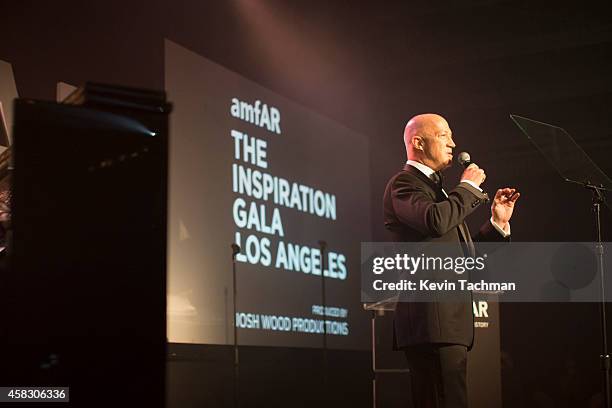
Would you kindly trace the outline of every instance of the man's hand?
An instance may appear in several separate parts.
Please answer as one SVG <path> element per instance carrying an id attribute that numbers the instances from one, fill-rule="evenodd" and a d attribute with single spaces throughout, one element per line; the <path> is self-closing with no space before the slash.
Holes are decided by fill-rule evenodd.
<path id="1" fill-rule="evenodd" d="M 491 210 L 493 221 L 501 228 L 505 231 L 507 230 L 507 225 L 512 215 L 515 203 L 520 196 L 520 193 L 514 188 L 507 188 L 509 187 L 497 190 L 496 194 L 492 203 Z"/>
<path id="2" fill-rule="evenodd" d="M 484 170 L 478 167 L 476 164 L 472 163 L 465 170 L 462 175 L 460 180 L 468 180 L 474 183 L 479 186 L 483 183 L 486 177 Z"/>

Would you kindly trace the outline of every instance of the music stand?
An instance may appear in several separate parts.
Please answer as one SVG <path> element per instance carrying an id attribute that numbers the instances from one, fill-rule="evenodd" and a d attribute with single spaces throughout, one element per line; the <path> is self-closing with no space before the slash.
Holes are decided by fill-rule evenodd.
<path id="1" fill-rule="evenodd" d="M 600 312 L 602 335 L 600 362 L 603 372 L 605 408 L 610 408 L 610 373 L 611 359 L 608 353 L 607 334 L 607 323 L 605 307 L 605 288 L 603 258 L 604 253 L 602 243 L 600 213 L 601 204 L 606 204 L 604 197 L 604 191 L 612 191 L 612 181 L 593 161 L 563 128 L 511 114 L 511 118 L 529 140 L 566 182 L 582 186 L 586 189 L 591 191 L 593 197 L 592 204 L 595 216 L 597 269 L 600 277 Z"/>

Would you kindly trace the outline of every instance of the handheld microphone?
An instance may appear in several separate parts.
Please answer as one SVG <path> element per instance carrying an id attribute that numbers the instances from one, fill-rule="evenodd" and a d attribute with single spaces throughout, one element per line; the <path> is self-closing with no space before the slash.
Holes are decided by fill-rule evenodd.
<path id="1" fill-rule="evenodd" d="M 466 168 L 470 165 L 474 163 L 471 159 L 470 154 L 467 152 L 461 152 L 457 157 L 457 163 L 463 167 Z M 483 192 L 485 197 L 484 198 L 484 202 L 488 202 L 489 198 L 487 194 Z"/>
<path id="2" fill-rule="evenodd" d="M 471 160 L 470 154 L 467 152 L 462 152 L 458 155 L 457 159 L 457 163 L 463 167 L 466 168 L 471 164 L 473 163 Z"/>

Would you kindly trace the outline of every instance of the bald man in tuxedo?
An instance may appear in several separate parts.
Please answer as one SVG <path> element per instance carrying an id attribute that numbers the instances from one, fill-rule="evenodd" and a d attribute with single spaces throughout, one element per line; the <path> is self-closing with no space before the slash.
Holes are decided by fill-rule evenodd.
<path id="1" fill-rule="evenodd" d="M 404 140 L 408 160 L 402 170 L 391 178 L 387 185 L 384 196 L 384 221 L 395 242 L 439 242 L 455 244 L 465 256 L 474 255 L 473 241 L 506 241 L 510 239 L 510 220 L 516 202 L 520 195 L 514 188 L 505 188 L 497 190 L 491 206 L 491 217 L 482 226 L 476 235 L 471 236 L 465 219 L 481 205 L 490 200 L 480 186 L 486 179 L 485 171 L 474 164 L 470 164 L 464 171 L 458 184 L 450 190 L 445 190 L 441 171 L 452 164 L 453 150 L 456 146 L 448 123 L 442 116 L 435 114 L 422 114 L 414 117 L 407 123 L 404 134 Z M 414 408 L 467 408 L 467 388 L 466 384 L 467 354 L 473 343 L 474 335 L 474 324 L 471 300 L 469 295 L 465 301 L 453 302 L 397 302 L 394 319 L 394 340 L 396 347 L 404 350 L 410 370 L 412 399 Z"/>

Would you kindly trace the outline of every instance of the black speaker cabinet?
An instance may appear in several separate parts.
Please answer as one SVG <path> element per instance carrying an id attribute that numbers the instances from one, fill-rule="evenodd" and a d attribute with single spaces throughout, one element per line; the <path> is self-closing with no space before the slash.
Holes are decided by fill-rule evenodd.
<path id="1" fill-rule="evenodd" d="M 0 276 L 2 325 L 0 386 L 70 386 L 70 406 L 127 406 L 164 407 L 166 327 L 166 237 L 168 115 L 171 109 L 162 93 L 88 83 L 62 104 L 26 99 L 15 100 L 13 159 L 12 241 L 8 250 L 8 265 Z"/>

